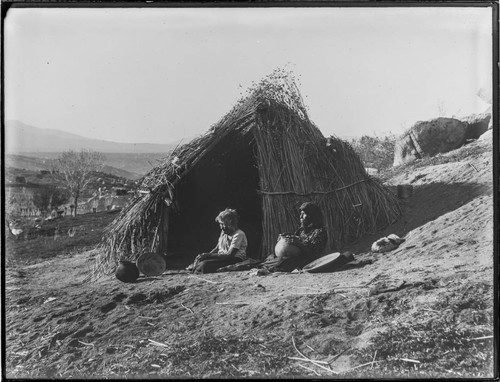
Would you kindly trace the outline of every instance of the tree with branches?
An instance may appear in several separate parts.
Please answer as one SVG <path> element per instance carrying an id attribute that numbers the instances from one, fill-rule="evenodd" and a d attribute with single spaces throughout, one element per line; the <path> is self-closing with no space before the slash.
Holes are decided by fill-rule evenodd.
<path id="1" fill-rule="evenodd" d="M 51 185 L 42 187 L 35 191 L 33 198 L 33 202 L 36 207 L 40 209 L 40 211 L 45 212 L 52 208 L 56 209 L 63 204 L 68 200 L 68 194 L 66 190 Z"/>
<path id="2" fill-rule="evenodd" d="M 86 190 L 93 178 L 93 173 L 101 170 L 104 164 L 104 157 L 101 153 L 89 150 L 81 150 L 79 153 L 69 149 L 69 151 L 63 152 L 55 162 L 55 167 L 56 173 L 70 194 L 74 201 L 74 216 L 77 216 L 77 211 L 78 201 L 83 191 Z"/>

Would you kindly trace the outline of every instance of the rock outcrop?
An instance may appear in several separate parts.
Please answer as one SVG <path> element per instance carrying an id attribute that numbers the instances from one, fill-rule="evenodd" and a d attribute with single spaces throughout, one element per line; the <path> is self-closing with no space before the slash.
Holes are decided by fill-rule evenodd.
<path id="1" fill-rule="evenodd" d="M 406 163 L 428 156 L 433 156 L 439 153 L 444 153 L 462 146 L 466 140 L 467 124 L 459 120 L 452 118 L 439 118 L 428 121 L 419 121 L 405 133 L 396 141 L 393 166 L 397 166 Z"/>
<path id="2" fill-rule="evenodd" d="M 491 124 L 491 113 L 484 113 L 482 114 L 472 115 L 461 120 L 453 118 L 439 118 L 428 121 L 419 121 L 400 137 L 396 140 L 393 166 L 397 166 L 406 163 L 428 156 L 433 156 L 439 153 L 444 153 L 459 148 L 468 141 L 473 139 L 477 139 L 486 132 Z"/>
<path id="3" fill-rule="evenodd" d="M 460 120 L 467 124 L 466 133 L 466 140 L 471 139 L 477 139 L 489 129 L 492 124 L 492 119 L 490 113 L 484 113 L 482 114 L 475 114 L 462 119 Z"/>
<path id="4" fill-rule="evenodd" d="M 493 131 L 492 129 L 488 129 L 486 132 L 481 135 L 478 139 L 478 141 L 489 141 L 493 142 Z"/>

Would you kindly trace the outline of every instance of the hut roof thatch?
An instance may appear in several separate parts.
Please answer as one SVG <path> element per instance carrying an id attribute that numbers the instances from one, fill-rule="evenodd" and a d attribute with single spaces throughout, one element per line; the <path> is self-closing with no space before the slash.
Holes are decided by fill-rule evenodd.
<path id="1" fill-rule="evenodd" d="M 217 210 L 224 201 L 235 204 L 246 212 L 249 221 L 258 226 L 253 237 L 260 244 L 255 246 L 259 256 L 271 253 L 278 233 L 294 231 L 298 223 L 297 208 L 303 201 L 314 201 L 322 207 L 329 236 L 328 250 L 337 249 L 346 243 L 395 221 L 400 214 L 397 198 L 376 180 L 368 176 L 361 161 L 348 143 L 334 137 L 326 139 L 310 119 L 292 75 L 278 70 L 250 89 L 247 96 L 242 98 L 224 117 L 203 135 L 175 149 L 142 179 L 140 195 L 136 196 L 108 228 L 103 243 L 104 250 L 97 259 L 96 268 L 98 273 L 111 271 L 120 259 L 134 259 L 143 251 L 158 251 L 165 254 L 170 246 L 168 237 L 178 238 L 198 221 L 197 215 L 206 212 L 212 221 Z M 194 231 L 184 233 L 191 238 L 183 243 L 193 242 Z"/>

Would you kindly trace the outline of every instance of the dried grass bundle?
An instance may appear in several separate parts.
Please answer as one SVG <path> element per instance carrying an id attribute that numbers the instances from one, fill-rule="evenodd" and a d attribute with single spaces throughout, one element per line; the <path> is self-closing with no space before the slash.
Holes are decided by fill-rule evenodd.
<path id="1" fill-rule="evenodd" d="M 329 234 L 329 242 L 326 248 L 335 249 L 367 232 L 372 232 L 396 220 L 400 213 L 399 203 L 395 195 L 366 174 L 362 162 L 348 143 L 334 137 L 330 138 L 328 147 L 320 131 L 308 119 L 302 119 L 290 113 L 280 105 L 274 105 L 265 113 L 261 113 L 254 132 L 257 141 L 259 172 L 261 176 L 261 192 L 263 199 L 264 227 L 263 247 L 266 253 L 272 251 L 278 234 L 295 230 L 297 207 L 305 201 L 315 201 L 323 211 L 326 220 L 325 225 Z"/>
<path id="2" fill-rule="evenodd" d="M 133 260 L 144 251 L 165 251 L 164 243 L 158 241 L 158 235 L 168 235 L 169 212 L 174 199 L 174 191 L 177 184 L 225 138 L 232 134 L 239 139 L 244 139 L 255 144 L 256 159 L 260 180 L 259 190 L 262 200 L 262 256 L 272 253 L 278 233 L 296 230 L 298 205 L 306 201 L 315 201 L 323 211 L 329 236 L 328 248 L 332 249 L 395 221 L 400 214 L 400 208 L 396 196 L 367 174 L 361 161 L 348 143 L 334 137 L 327 141 L 317 127 L 310 121 L 293 77 L 288 73 L 278 70 L 248 91 L 248 95 L 240 100 L 226 115 L 205 134 L 177 148 L 146 175 L 142 180 L 141 187 L 145 192 L 133 200 L 112 223 L 106 231 L 101 253 L 97 258 L 92 275 L 108 274 L 123 258 Z"/>

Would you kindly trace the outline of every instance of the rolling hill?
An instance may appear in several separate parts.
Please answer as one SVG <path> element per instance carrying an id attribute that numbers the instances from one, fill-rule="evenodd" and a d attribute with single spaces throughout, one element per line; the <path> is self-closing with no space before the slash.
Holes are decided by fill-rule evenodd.
<path id="1" fill-rule="evenodd" d="M 31 156 L 12 154 L 6 154 L 4 159 L 5 167 L 15 173 L 14 169 L 35 172 L 43 170 L 50 170 L 54 167 L 52 164 L 56 156 L 52 155 L 53 156 Z M 126 170 L 122 168 L 113 166 L 107 160 L 102 170 L 102 172 L 116 176 L 133 180 L 140 178 L 143 174 Z"/>
<path id="2" fill-rule="evenodd" d="M 176 144 L 123 143 L 101 140 L 87 138 L 82 136 L 53 129 L 44 129 L 29 125 L 17 120 L 9 120 L 5 122 L 5 150 L 8 154 L 62 152 L 68 150 L 90 149 L 105 153 L 166 153 L 174 148 Z"/>
<path id="3" fill-rule="evenodd" d="M 165 144 L 131 143 L 123 143 L 92 139 L 54 129 L 43 129 L 14 120 L 7 120 L 5 124 L 5 167 L 30 170 L 32 171 L 47 170 L 52 160 L 58 157 L 62 151 L 73 150 L 78 151 L 82 149 L 89 149 L 103 153 L 105 157 L 105 172 L 130 179 L 138 179 L 156 165 L 160 159 L 166 156 L 178 143 Z"/>

